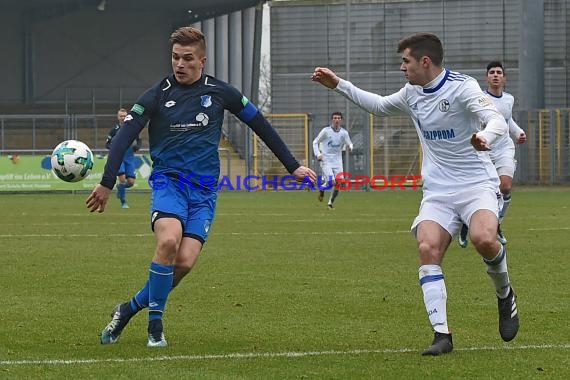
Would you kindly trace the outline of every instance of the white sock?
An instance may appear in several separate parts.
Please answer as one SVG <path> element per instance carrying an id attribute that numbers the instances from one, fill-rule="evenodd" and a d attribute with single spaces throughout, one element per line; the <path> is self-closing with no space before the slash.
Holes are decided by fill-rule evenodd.
<path id="1" fill-rule="evenodd" d="M 507 195 L 503 194 L 503 204 L 501 209 L 499 212 L 499 223 L 502 223 L 503 220 L 506 215 L 508 209 L 510 205 L 511 199 L 511 195 L 509 194 Z"/>
<path id="2" fill-rule="evenodd" d="M 510 289 L 510 282 L 508 273 L 506 253 L 506 248 L 502 245 L 500 250 L 495 258 L 490 260 L 483 259 L 487 267 L 487 272 L 492 280 L 495 287 L 497 296 L 502 299 L 506 298 L 508 296 Z"/>
<path id="3" fill-rule="evenodd" d="M 443 273 L 441 267 L 438 265 L 422 265 L 419 269 L 419 278 L 423 293 L 425 307 L 432 327 L 436 332 L 449 334 L 449 329 L 447 321 L 446 302 L 447 296 Z"/>

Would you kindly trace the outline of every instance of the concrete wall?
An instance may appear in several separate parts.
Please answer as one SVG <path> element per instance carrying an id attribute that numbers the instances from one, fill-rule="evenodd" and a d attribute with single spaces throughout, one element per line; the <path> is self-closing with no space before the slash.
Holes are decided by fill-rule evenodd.
<path id="1" fill-rule="evenodd" d="M 15 110 L 26 110 L 25 105 L 35 106 L 34 110 L 43 111 L 41 105 L 56 105 L 58 113 L 64 111 L 64 103 L 109 103 L 128 106 L 146 89 L 171 72 L 169 36 L 176 27 L 191 24 L 186 10 L 174 11 L 168 8 L 136 9 L 121 11 L 112 8 L 98 12 L 94 7 L 83 8 L 47 13 L 45 17 L 16 10 L 0 9 L 0 40 L 1 44 L 0 79 L 5 88 L 0 93 L 0 114 L 12 104 Z M 218 76 L 217 67 L 225 73 L 221 79 L 238 81 L 237 85 L 249 96 L 252 87 L 253 73 L 252 49 L 256 31 L 250 27 L 255 23 L 256 12 L 251 9 L 232 13 L 230 22 L 228 16 L 218 16 L 208 22 L 214 25 L 226 25 L 205 31 L 209 40 L 217 40 L 219 44 L 208 47 L 207 55 L 211 74 Z M 239 36 L 240 48 L 231 52 L 218 50 L 224 46 L 229 49 L 228 43 L 238 27 L 248 32 Z M 237 62 L 243 61 L 245 65 L 240 64 L 239 78 L 228 78 L 228 67 L 238 67 Z M 193 24 L 200 27 L 206 21 Z"/>

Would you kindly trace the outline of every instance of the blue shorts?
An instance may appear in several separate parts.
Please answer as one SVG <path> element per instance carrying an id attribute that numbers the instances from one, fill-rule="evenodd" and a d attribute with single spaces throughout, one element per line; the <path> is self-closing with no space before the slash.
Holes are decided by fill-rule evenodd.
<path id="1" fill-rule="evenodd" d="M 217 190 L 207 189 L 197 186 L 193 186 L 187 183 L 179 182 L 177 178 L 163 177 L 163 181 L 162 186 L 155 186 L 152 192 L 151 205 L 151 226 L 154 227 L 154 222 L 159 219 L 165 217 L 175 217 L 181 222 L 183 230 L 183 236 L 195 238 L 203 243 L 207 241 L 208 236 L 215 213 L 217 198 Z"/>
<path id="2" fill-rule="evenodd" d="M 130 155 L 125 155 L 125 156 L 121 165 L 119 169 L 118 174 L 119 175 L 126 174 L 124 175 L 128 178 L 136 178 L 135 169 L 135 158 L 134 154 Z"/>

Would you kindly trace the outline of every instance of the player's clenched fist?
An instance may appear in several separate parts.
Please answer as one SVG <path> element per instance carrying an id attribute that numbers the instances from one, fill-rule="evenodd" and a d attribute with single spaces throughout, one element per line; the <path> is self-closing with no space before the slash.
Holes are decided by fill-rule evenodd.
<path id="1" fill-rule="evenodd" d="M 333 89 L 338 85 L 339 81 L 339 77 L 331 70 L 327 68 L 316 67 L 313 73 L 310 77 L 312 81 L 318 82 L 328 88 Z"/>

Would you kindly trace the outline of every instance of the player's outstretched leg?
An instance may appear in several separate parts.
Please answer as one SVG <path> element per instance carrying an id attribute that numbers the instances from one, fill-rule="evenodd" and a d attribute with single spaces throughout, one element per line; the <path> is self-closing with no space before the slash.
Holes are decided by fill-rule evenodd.
<path id="1" fill-rule="evenodd" d="M 506 342 L 508 342 L 515 338 L 519 329 L 519 320 L 518 311 L 516 303 L 516 295 L 511 287 L 508 295 L 505 299 L 498 298 L 499 322 L 499 331 L 502 339 Z"/>
<path id="2" fill-rule="evenodd" d="M 131 311 L 130 302 L 125 302 L 125 303 L 117 305 L 113 310 L 111 314 L 112 319 L 104 329 L 102 330 L 100 338 L 101 344 L 111 344 L 117 342 L 123 330 L 126 326 L 130 320 L 135 314 Z"/>
<path id="3" fill-rule="evenodd" d="M 451 352 L 453 350 L 453 346 L 452 337 L 451 333 L 447 334 L 444 333 L 434 332 L 434 338 L 432 344 L 426 349 L 422 352 L 422 356 L 435 356 Z"/>
<path id="4" fill-rule="evenodd" d="M 458 238 L 459 247 L 466 248 L 468 244 L 468 226 L 465 224 L 463 224 Z"/>
<path id="5" fill-rule="evenodd" d="M 318 201 L 321 202 L 323 201 L 325 192 L 324 190 L 319 190 Z"/>

